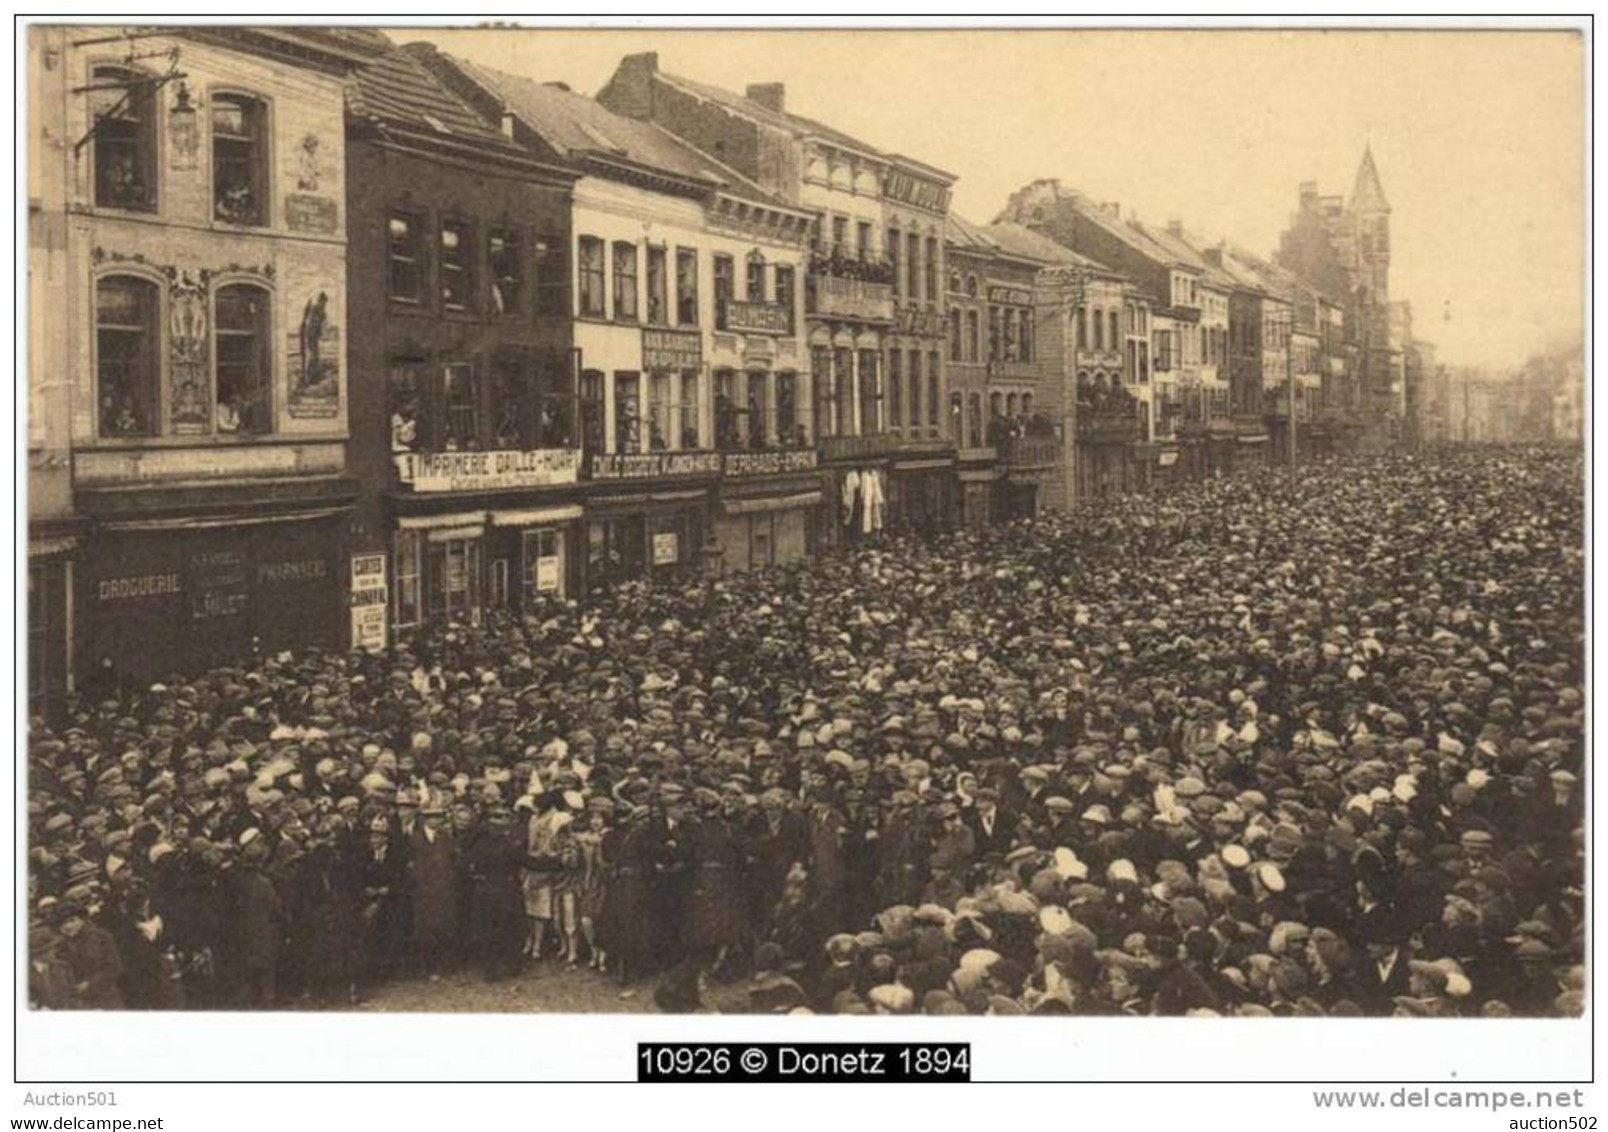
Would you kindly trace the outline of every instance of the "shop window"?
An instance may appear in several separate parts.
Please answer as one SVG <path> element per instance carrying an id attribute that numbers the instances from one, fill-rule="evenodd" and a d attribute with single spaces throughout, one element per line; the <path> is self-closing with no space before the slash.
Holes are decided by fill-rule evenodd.
<path id="1" fill-rule="evenodd" d="M 567 245 L 563 237 L 548 234 L 541 237 L 535 246 L 536 280 L 536 312 L 541 315 L 563 316 L 568 314 L 570 286 Z"/>
<path id="2" fill-rule="evenodd" d="M 441 444 L 444 451 L 474 450 L 479 448 L 480 401 L 474 365 L 466 363 L 453 363 L 442 368 L 442 381 L 443 426 Z"/>
<path id="3" fill-rule="evenodd" d="M 231 224 L 260 226 L 267 223 L 268 171 L 266 105 L 261 100 L 241 94 L 216 94 L 211 102 L 214 217 Z"/>
<path id="4" fill-rule="evenodd" d="M 765 279 L 766 263 L 763 255 L 756 251 L 749 254 L 746 260 L 746 296 L 748 301 L 754 303 L 763 303 L 765 299 Z"/>
<path id="5" fill-rule="evenodd" d="M 580 313 L 583 317 L 606 318 L 606 288 L 605 284 L 604 243 L 601 239 L 582 235 L 579 240 L 579 297 Z"/>
<path id="6" fill-rule="evenodd" d="M 636 243 L 616 242 L 613 246 L 613 285 L 614 319 L 634 321 L 638 318 L 638 252 Z"/>
<path id="7" fill-rule="evenodd" d="M 858 352 L 861 435 L 873 435 L 884 431 L 881 416 L 882 393 L 877 350 L 863 349 Z"/>
<path id="8" fill-rule="evenodd" d="M 684 564 L 693 545 L 689 539 L 688 522 L 685 512 L 654 516 L 651 522 L 651 541 L 649 545 L 652 566 L 657 571 L 672 571 Z"/>
<path id="9" fill-rule="evenodd" d="M 725 330 L 728 324 L 727 306 L 735 296 L 734 260 L 729 255 L 714 255 L 713 260 L 716 329 Z"/>
<path id="10" fill-rule="evenodd" d="M 903 424 L 903 351 L 897 348 L 891 348 L 888 354 L 888 376 L 887 415 L 889 430 L 896 434 L 900 432 Z"/>
<path id="11" fill-rule="evenodd" d="M 533 606 L 544 596 L 562 597 L 564 592 L 564 577 L 561 533 L 555 528 L 526 529 L 521 532 L 522 580 L 522 600 L 527 609 Z"/>
<path id="12" fill-rule="evenodd" d="M 488 238 L 488 262 L 491 274 L 491 296 L 494 313 L 499 316 L 519 313 L 523 292 L 523 250 L 520 232 L 510 229 L 491 229 Z"/>
<path id="13" fill-rule="evenodd" d="M 789 371 L 776 374 L 776 419 L 777 435 L 783 447 L 804 446 L 804 440 L 799 434 L 796 398 L 797 375 Z"/>
<path id="14" fill-rule="evenodd" d="M 614 379 L 615 429 L 615 452 L 620 453 L 637 453 L 641 450 L 640 389 L 640 375 L 635 372 L 616 372 Z"/>
<path id="15" fill-rule="evenodd" d="M 650 246 L 647 251 L 647 321 L 653 325 L 666 325 L 668 321 L 666 248 L 662 247 Z"/>
<path id="16" fill-rule="evenodd" d="M 473 305 L 475 287 L 473 245 L 469 225 L 458 221 L 442 220 L 440 231 L 441 283 L 443 306 L 450 310 L 467 310 Z"/>
<path id="17" fill-rule="evenodd" d="M 701 445 L 700 429 L 702 376 L 698 370 L 685 369 L 681 371 L 680 402 L 677 408 L 681 449 L 690 451 L 699 449 Z"/>
<path id="18" fill-rule="evenodd" d="M 93 157 L 95 203 L 100 206 L 153 212 L 157 206 L 156 81 L 138 72 L 110 65 L 93 68 L 91 86 L 110 88 L 91 91 L 91 109 L 95 125 Z"/>
<path id="19" fill-rule="evenodd" d="M 488 573 L 488 603 L 495 608 L 506 608 L 510 605 L 509 574 L 509 561 L 505 558 L 498 558 L 491 561 Z"/>
<path id="20" fill-rule="evenodd" d="M 389 216 L 387 230 L 388 256 L 388 294 L 392 300 L 410 303 L 420 303 L 424 296 L 424 282 L 427 271 L 423 219 L 415 214 L 394 213 Z"/>
<path id="21" fill-rule="evenodd" d="M 676 312 L 678 325 L 693 326 L 698 325 L 698 262 L 697 253 L 694 249 L 678 248 L 676 259 Z"/>
<path id="22" fill-rule="evenodd" d="M 216 424 L 219 434 L 265 434 L 272 431 L 270 293 L 257 286 L 240 284 L 221 287 L 215 297 Z"/>
<path id="23" fill-rule="evenodd" d="M 795 309 L 796 305 L 795 272 L 793 266 L 777 265 L 774 270 L 775 276 L 775 302 L 785 313 L 786 332 L 790 335 L 795 332 Z"/>
<path id="24" fill-rule="evenodd" d="M 428 541 L 425 549 L 426 581 L 426 613 L 432 623 L 477 621 L 480 598 L 481 539 L 448 538 Z"/>
<path id="25" fill-rule="evenodd" d="M 156 284 L 130 275 L 101 277 L 96 286 L 96 369 L 99 434 L 104 437 L 145 437 L 156 435 L 158 406 L 159 294 Z"/>
<path id="26" fill-rule="evenodd" d="M 405 530 L 397 532 L 394 545 L 394 560 L 395 564 L 393 625 L 398 629 L 418 625 L 422 614 L 421 591 L 421 554 L 422 532 Z"/>

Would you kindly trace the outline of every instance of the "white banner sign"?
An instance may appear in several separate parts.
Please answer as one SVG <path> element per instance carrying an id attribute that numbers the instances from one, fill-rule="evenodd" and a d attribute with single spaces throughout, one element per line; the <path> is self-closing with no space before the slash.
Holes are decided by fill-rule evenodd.
<path id="1" fill-rule="evenodd" d="M 382 651 L 387 645 L 388 588 L 385 553 L 352 556 L 351 620 L 351 640 L 353 648 L 369 651 Z"/>
<path id="2" fill-rule="evenodd" d="M 473 452 L 405 453 L 394 457 L 400 481 L 416 492 L 445 492 L 564 485 L 577 483 L 581 456 L 577 449 L 546 449 L 542 450 L 504 450 Z"/>

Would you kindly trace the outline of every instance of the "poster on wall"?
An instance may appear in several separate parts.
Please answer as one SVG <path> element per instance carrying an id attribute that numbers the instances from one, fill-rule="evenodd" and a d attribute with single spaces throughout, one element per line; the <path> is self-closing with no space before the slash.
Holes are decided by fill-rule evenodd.
<path id="1" fill-rule="evenodd" d="M 330 320 L 328 292 L 321 291 L 304 305 L 297 330 L 289 335 L 289 363 L 290 385 L 287 407 L 290 416 L 298 418 L 327 418 L 337 415 L 339 400 L 339 330 Z"/>
<path id="2" fill-rule="evenodd" d="M 678 534 L 672 531 L 653 534 L 653 562 L 655 566 L 673 564 L 679 560 L 678 543 Z"/>
<path id="3" fill-rule="evenodd" d="M 388 593 L 385 553 L 352 556 L 351 608 L 351 648 L 374 652 L 381 651 L 387 647 L 387 623 Z"/>

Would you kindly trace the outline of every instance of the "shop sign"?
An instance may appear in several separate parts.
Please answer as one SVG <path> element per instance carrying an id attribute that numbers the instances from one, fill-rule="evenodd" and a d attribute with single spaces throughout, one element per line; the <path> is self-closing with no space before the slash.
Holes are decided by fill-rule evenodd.
<path id="1" fill-rule="evenodd" d="M 718 474 L 722 468 L 721 454 L 713 452 L 686 452 L 682 453 L 622 453 L 593 455 L 590 474 L 594 480 L 631 479 Z"/>
<path id="2" fill-rule="evenodd" d="M 191 612 L 193 620 L 200 621 L 239 616 L 247 611 L 250 598 L 250 574 L 247 554 L 242 551 L 215 551 L 195 555 L 190 558 L 189 571 L 192 582 Z"/>
<path id="3" fill-rule="evenodd" d="M 556 557 L 543 557 L 536 560 L 535 581 L 537 591 L 545 593 L 556 592 L 560 591 L 560 559 Z"/>
<path id="4" fill-rule="evenodd" d="M 653 562 L 654 566 L 673 564 L 679 561 L 679 540 L 677 531 L 655 533 L 653 537 Z"/>
<path id="5" fill-rule="evenodd" d="M 388 586 L 385 553 L 354 555 L 351 561 L 351 643 L 353 648 L 374 652 L 385 650 L 387 643 Z"/>
<path id="6" fill-rule="evenodd" d="M 1029 291 L 1013 287 L 1003 286 L 990 286 L 987 291 L 987 297 L 990 302 L 995 303 L 1029 306 L 1033 305 L 1033 294 Z"/>
<path id="7" fill-rule="evenodd" d="M 663 369 L 674 370 L 700 368 L 702 363 L 701 332 L 683 332 L 660 329 L 643 329 L 642 334 L 642 365 L 647 370 Z"/>
<path id="8" fill-rule="evenodd" d="M 780 304 L 737 300 L 727 300 L 725 329 L 737 333 L 749 333 L 771 335 L 786 335 L 791 333 L 788 307 Z"/>
<path id="9" fill-rule="evenodd" d="M 301 193 L 287 194 L 285 201 L 286 225 L 293 230 L 321 234 L 334 234 L 338 226 L 338 210 L 335 200 L 324 197 Z"/>
<path id="10" fill-rule="evenodd" d="M 579 477 L 580 451 L 573 449 L 543 449 L 539 450 L 501 450 L 474 452 L 407 453 L 394 456 L 400 482 L 416 492 L 455 492 L 574 484 Z"/>
<path id="11" fill-rule="evenodd" d="M 812 449 L 790 451 L 772 451 L 741 453 L 728 453 L 725 457 L 725 473 L 729 476 L 749 476 L 781 474 L 814 470 L 817 465 L 817 453 Z"/>

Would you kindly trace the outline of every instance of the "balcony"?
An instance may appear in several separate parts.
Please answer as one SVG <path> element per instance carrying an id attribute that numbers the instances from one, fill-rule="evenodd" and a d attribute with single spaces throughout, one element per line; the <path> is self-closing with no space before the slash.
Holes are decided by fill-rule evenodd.
<path id="1" fill-rule="evenodd" d="M 570 485 L 578 481 L 582 455 L 578 449 L 556 449 L 423 452 L 398 453 L 393 456 L 399 486 L 414 493 L 466 492 Z"/>
<path id="2" fill-rule="evenodd" d="M 1062 444 L 1060 438 L 1052 435 L 1014 437 L 1005 439 L 1000 448 L 1000 459 L 1010 471 L 1043 471 L 1055 468 L 1061 462 Z"/>
<path id="3" fill-rule="evenodd" d="M 940 456 L 952 453 L 955 446 L 951 439 L 944 437 L 905 437 L 892 432 L 860 436 L 838 436 L 821 438 L 819 447 L 821 460 L 825 462 L 848 461 L 897 456 L 905 457 L 929 455 Z"/>
<path id="4" fill-rule="evenodd" d="M 592 455 L 588 466 L 589 478 L 594 481 L 617 481 L 718 476 L 724 467 L 720 452 L 701 451 L 597 454 Z"/>
<path id="5" fill-rule="evenodd" d="M 894 319 L 892 289 L 890 284 L 843 276 L 813 275 L 806 278 L 807 309 L 810 314 L 830 318 L 842 318 L 868 322 L 892 323 Z"/>
<path id="6" fill-rule="evenodd" d="M 812 449 L 775 449 L 769 450 L 725 453 L 723 457 L 723 470 L 726 477 L 745 477 L 779 475 L 812 471 L 817 467 L 818 459 L 816 451 Z"/>

